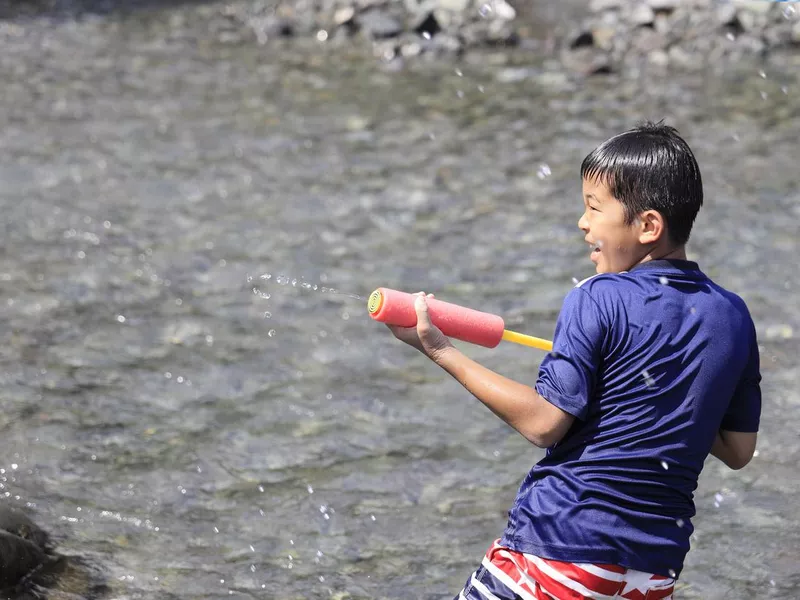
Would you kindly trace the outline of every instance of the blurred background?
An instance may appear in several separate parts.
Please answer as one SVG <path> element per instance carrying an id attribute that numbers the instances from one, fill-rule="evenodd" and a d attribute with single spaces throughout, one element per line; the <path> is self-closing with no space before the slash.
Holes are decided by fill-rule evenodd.
<path id="1" fill-rule="evenodd" d="M 503 315 L 510 329 L 551 338 L 558 309 L 574 281 L 594 272 L 577 223 L 581 211 L 579 163 L 599 142 L 646 119 L 664 119 L 689 141 L 702 168 L 706 198 L 688 250 L 710 277 L 744 297 L 755 319 L 761 347 L 764 403 L 757 457 L 737 473 L 710 457 L 696 493 L 696 529 L 676 599 L 800 598 L 799 306 L 795 272 L 800 214 L 800 5 L 765 2 L 616 1 L 326 0 L 208 2 L 0 1 L 0 204 L 3 214 L 0 242 L 0 504 L 22 508 L 54 538 L 56 552 L 86 564 L 82 577 L 33 586 L 26 598 L 93 598 L 100 582 L 112 598 L 434 599 L 454 596 L 505 524 L 506 513 L 525 474 L 542 455 L 444 374 L 367 317 L 366 296 L 378 286 L 434 292 L 439 298 Z M 509 343 L 492 350 L 461 345 L 470 356 L 510 377 L 533 384 L 542 353 Z"/>

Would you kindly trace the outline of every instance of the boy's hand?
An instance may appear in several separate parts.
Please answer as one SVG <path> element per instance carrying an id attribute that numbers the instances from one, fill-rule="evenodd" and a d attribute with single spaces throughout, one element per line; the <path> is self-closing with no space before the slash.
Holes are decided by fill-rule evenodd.
<path id="1" fill-rule="evenodd" d="M 391 325 L 387 325 L 396 338 L 414 347 L 436 362 L 449 349 L 454 347 L 450 341 L 431 321 L 429 316 L 425 292 L 418 292 L 414 305 L 417 317 L 417 327 L 402 327 Z M 427 297 L 434 298 L 433 294 L 428 294 Z"/>

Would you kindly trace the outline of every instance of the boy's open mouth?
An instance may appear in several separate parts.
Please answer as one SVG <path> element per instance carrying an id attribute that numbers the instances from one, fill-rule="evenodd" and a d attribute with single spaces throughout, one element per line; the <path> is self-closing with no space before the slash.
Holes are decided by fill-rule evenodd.
<path id="1" fill-rule="evenodd" d="M 590 254 L 590 259 L 595 262 L 598 260 L 600 252 L 601 244 L 587 241 L 591 249 Z"/>

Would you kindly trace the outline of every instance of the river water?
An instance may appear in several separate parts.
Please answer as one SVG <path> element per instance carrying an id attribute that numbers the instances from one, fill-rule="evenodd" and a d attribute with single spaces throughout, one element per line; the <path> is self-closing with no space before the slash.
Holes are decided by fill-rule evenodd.
<path id="1" fill-rule="evenodd" d="M 644 118 L 667 118 L 693 145 L 704 175 L 706 199 L 689 252 L 716 281 L 743 295 L 752 310 L 762 345 L 764 408 L 757 458 L 738 473 L 709 458 L 695 497 L 699 513 L 678 599 L 800 598 L 800 464 L 798 258 L 800 70 L 786 58 L 706 69 L 679 77 L 624 75 L 581 81 L 531 57 L 486 52 L 398 69 L 342 48 L 330 54 L 324 44 L 259 45 L 210 28 L 205 8 L 189 5 L 165 10 L 60 19 L 9 20 L 1 23 L 0 204 L 4 213 L 0 257 L 0 412 L 2 493 L 6 502 L 27 506 L 65 554 L 82 556 L 105 575 L 114 598 L 434 599 L 452 597 L 500 532 L 518 484 L 542 453 L 514 433 L 451 380 L 367 317 L 364 298 L 378 285 L 435 292 L 439 298 L 504 315 L 508 328 L 550 338 L 562 297 L 593 269 L 576 223 L 581 211 L 579 162 L 598 142 Z M 494 350 L 462 346 L 472 357 L 508 375 L 533 384 L 542 354 L 503 343 Z"/>

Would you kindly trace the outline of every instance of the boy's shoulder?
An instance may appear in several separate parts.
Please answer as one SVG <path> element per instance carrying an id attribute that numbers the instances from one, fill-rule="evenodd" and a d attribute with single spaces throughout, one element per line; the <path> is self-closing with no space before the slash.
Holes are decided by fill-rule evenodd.
<path id="1" fill-rule="evenodd" d="M 676 273 L 653 271 L 649 273 L 655 277 L 642 277 L 645 273 L 639 270 L 616 273 L 601 273 L 590 276 L 576 283 L 570 293 L 587 293 L 598 305 L 607 305 L 621 302 L 626 304 L 640 292 L 649 297 L 647 280 L 651 286 L 658 287 L 671 284 L 670 277 Z M 749 310 L 745 301 L 741 296 L 717 283 L 698 269 L 687 278 L 711 293 L 718 310 L 731 310 L 749 316 Z"/>

